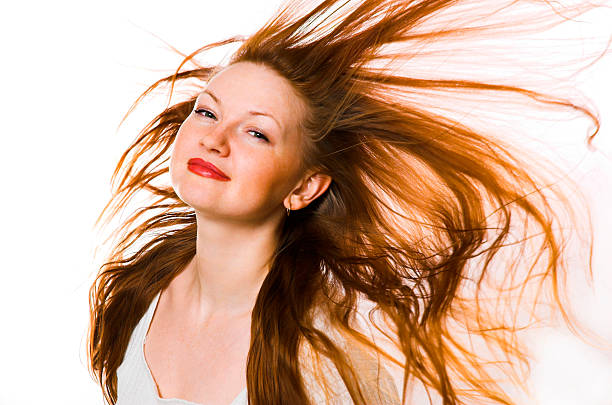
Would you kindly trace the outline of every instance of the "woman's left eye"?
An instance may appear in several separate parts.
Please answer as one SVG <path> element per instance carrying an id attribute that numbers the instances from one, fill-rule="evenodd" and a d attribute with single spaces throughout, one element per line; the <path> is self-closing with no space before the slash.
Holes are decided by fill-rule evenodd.
<path id="1" fill-rule="evenodd" d="M 256 138 L 261 139 L 264 141 L 268 142 L 268 138 L 265 135 L 260 132 L 253 130 L 249 130 L 248 132 L 250 133 L 254 133 Z"/>

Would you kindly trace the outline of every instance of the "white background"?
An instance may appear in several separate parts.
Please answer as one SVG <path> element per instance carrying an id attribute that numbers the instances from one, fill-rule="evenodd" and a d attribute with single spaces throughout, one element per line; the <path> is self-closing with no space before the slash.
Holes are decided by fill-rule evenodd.
<path id="1" fill-rule="evenodd" d="M 175 67 L 180 60 L 146 31 L 152 32 L 184 52 L 190 52 L 205 43 L 235 34 L 248 34 L 264 22 L 277 6 L 278 1 L 178 1 L 93 2 L 81 1 L 33 1 L 3 6 L 0 24 L 2 46 L 0 115 L 1 119 L 1 203 L 2 222 L 0 302 L 0 405 L 51 403 L 72 404 L 101 404 L 101 390 L 90 378 L 86 368 L 85 340 L 88 317 L 88 290 L 97 269 L 92 254 L 98 241 L 92 224 L 110 195 L 109 178 L 120 155 L 135 134 L 139 118 L 116 134 L 116 126 L 132 102 L 146 86 Z M 612 339 L 612 279 L 610 273 L 612 213 L 612 140 L 612 68 L 609 57 L 582 76 L 582 89 L 598 105 L 604 126 L 595 143 L 599 151 L 583 157 L 580 181 L 591 200 L 598 241 L 595 252 L 595 288 L 590 290 L 577 282 L 574 293 L 577 298 L 575 306 L 587 324 L 604 336 Z M 612 405 L 612 354 L 591 348 L 562 329 L 546 329 L 532 345 L 538 360 L 532 372 L 537 400 L 544 405 L 575 404 Z M 581 139 L 576 141 L 578 156 L 584 152 Z"/>

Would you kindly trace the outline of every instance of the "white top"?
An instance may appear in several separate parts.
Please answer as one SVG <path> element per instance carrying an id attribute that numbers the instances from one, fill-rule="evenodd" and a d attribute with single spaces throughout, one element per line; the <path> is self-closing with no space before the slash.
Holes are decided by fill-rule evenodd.
<path id="1" fill-rule="evenodd" d="M 177 398 L 160 398 L 151 372 L 145 360 L 144 353 L 144 344 L 146 340 L 146 335 L 158 302 L 161 292 L 155 296 L 147 310 L 136 326 L 133 331 L 123 360 L 117 371 L 117 405 L 205 405 Z M 247 405 L 247 387 L 232 401 L 230 405 Z"/>
<path id="2" fill-rule="evenodd" d="M 148 330 L 160 296 L 161 292 L 154 297 L 149 307 L 132 332 L 124 358 L 117 370 L 117 405 L 205 405 L 177 398 L 160 398 L 151 372 L 144 357 L 144 346 Z M 355 351 L 356 347 L 344 344 L 341 338 L 336 343 L 341 343 L 348 352 L 362 374 L 369 390 L 368 405 L 399 405 L 398 388 L 402 386 L 403 370 L 389 374 L 393 365 L 383 364 L 379 368 L 376 360 L 365 352 Z M 329 359 L 319 358 L 314 364 L 311 359 L 303 361 L 303 374 L 309 399 L 315 404 L 340 405 L 353 404 L 351 397 L 336 368 Z M 247 387 L 232 401 L 230 405 L 248 405 Z M 323 316 L 316 316 L 314 325 L 323 330 L 332 331 Z M 317 381 L 316 375 L 329 382 L 332 392 L 329 397 L 327 391 Z M 312 358 L 312 351 L 309 349 L 299 357 L 306 359 Z M 389 345 L 383 345 L 388 353 L 392 353 L 394 349 Z M 381 346 L 383 339 L 379 336 L 375 342 Z M 369 327 L 362 331 L 367 334 L 368 329 L 373 332 Z M 313 367 L 316 362 L 319 367 Z M 368 320 L 367 316 L 361 319 Z"/>

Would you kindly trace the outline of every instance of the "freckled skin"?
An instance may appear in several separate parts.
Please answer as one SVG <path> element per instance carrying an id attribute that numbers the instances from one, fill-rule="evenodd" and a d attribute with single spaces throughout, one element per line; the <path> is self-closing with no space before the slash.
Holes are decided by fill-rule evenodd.
<path id="1" fill-rule="evenodd" d="M 196 103 L 194 110 L 181 126 L 173 146 L 170 169 L 172 184 L 180 198 L 198 211 L 204 217 L 213 217 L 217 219 L 234 219 L 238 221 L 263 221 L 271 215 L 283 213 L 282 200 L 296 185 L 301 173 L 297 172 L 300 156 L 298 152 L 302 134 L 298 132 L 297 127 L 304 108 L 302 100 L 296 95 L 288 82 L 274 71 L 264 66 L 248 62 L 242 62 L 230 66 L 213 77 L 206 89 L 219 99 L 219 103 L 206 93 L 202 93 Z M 199 157 L 214 164 L 230 177 L 231 181 L 224 182 L 196 175 L 187 169 L 187 161 L 194 157 Z M 260 111 L 272 115 L 276 120 L 266 116 L 252 115 L 248 111 Z M 264 134 L 268 141 L 264 140 L 254 131 Z"/>

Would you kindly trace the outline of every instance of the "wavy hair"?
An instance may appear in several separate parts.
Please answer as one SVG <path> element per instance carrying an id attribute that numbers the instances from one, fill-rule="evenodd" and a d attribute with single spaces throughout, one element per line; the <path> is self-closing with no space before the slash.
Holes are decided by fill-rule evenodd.
<path id="1" fill-rule="evenodd" d="M 315 202 L 285 218 L 269 269 L 253 308 L 247 370 L 247 385 L 250 405 L 315 403 L 315 387 L 321 388 L 330 402 L 363 404 L 403 404 L 420 389 L 433 401 L 445 404 L 482 403 L 513 404 L 512 386 L 521 386 L 529 364 L 528 350 L 518 337 L 521 331 L 539 321 L 542 307 L 559 311 L 570 325 L 576 325 L 562 293 L 568 269 L 568 233 L 578 230 L 579 190 L 563 191 L 557 170 L 544 159 L 505 139 L 491 128 L 476 129 L 458 117 L 435 108 L 445 95 L 460 112 L 459 95 L 494 104 L 495 96 L 515 96 L 523 106 L 528 102 L 584 115 L 595 123 L 587 142 L 600 130 L 597 112 L 566 98 L 508 83 L 439 77 L 432 68 L 428 77 L 407 74 L 420 56 L 438 53 L 437 45 L 445 40 L 460 46 L 465 38 L 542 31 L 572 19 L 595 6 L 583 2 L 560 8 L 558 1 L 512 1 L 496 3 L 452 0 L 417 0 L 319 1 L 314 4 L 298 0 L 286 3 L 261 29 L 247 37 L 235 37 L 209 44 L 186 56 L 174 73 L 155 82 L 138 98 L 125 117 L 152 91 L 168 85 L 170 97 L 182 88 L 184 100 L 171 102 L 140 133 L 119 160 L 112 177 L 113 194 L 95 224 L 107 213 L 107 223 L 125 209 L 136 195 L 146 194 L 149 204 L 135 211 L 112 232 L 118 239 L 90 288 L 90 321 L 88 339 L 88 364 L 108 403 L 117 402 L 117 372 L 133 330 L 154 297 L 191 261 L 196 249 L 196 223 L 194 210 L 180 199 L 167 182 L 169 151 L 181 124 L 192 111 L 196 96 L 215 73 L 228 64 L 247 61 L 267 66 L 288 80 L 308 106 L 303 126 L 303 169 L 315 167 L 334 178 L 328 189 Z M 238 44 L 227 64 L 204 65 L 195 59 L 214 48 Z M 591 271 L 592 230 L 587 219 L 588 254 L 582 266 Z M 523 4 L 537 5 L 539 12 L 520 13 Z M 341 397 L 333 387 L 332 374 L 348 396 Z"/>

